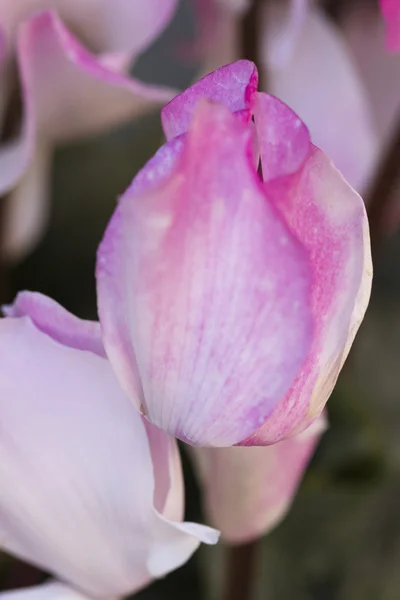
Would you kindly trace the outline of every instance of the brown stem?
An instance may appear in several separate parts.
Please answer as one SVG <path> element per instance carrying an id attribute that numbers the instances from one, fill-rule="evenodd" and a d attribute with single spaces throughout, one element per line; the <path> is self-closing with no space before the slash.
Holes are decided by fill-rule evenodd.
<path id="1" fill-rule="evenodd" d="M 373 181 L 371 185 L 367 202 L 369 221 L 370 225 L 371 241 L 373 252 L 375 252 L 380 243 L 383 231 L 383 222 L 386 215 L 388 206 L 392 197 L 392 193 L 400 175 L 400 121 L 393 135 L 392 140 L 384 154 Z"/>
<path id="2" fill-rule="evenodd" d="M 224 583 L 223 600 L 251 600 L 254 595 L 256 575 L 260 545 L 260 540 L 256 540 L 249 543 L 237 546 L 227 548 L 226 555 L 225 579 Z"/>

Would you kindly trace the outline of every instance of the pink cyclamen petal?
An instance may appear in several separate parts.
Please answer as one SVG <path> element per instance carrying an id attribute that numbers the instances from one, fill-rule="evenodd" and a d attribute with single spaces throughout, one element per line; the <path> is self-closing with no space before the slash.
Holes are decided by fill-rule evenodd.
<path id="1" fill-rule="evenodd" d="M 227 105 L 234 113 L 243 111 L 249 120 L 255 92 L 257 91 L 258 77 L 257 69 L 251 61 L 241 60 L 221 68 L 206 76 L 177 96 L 164 107 L 161 114 L 163 128 L 167 141 L 187 131 L 194 109 L 200 98 L 204 98 Z"/>
<path id="2" fill-rule="evenodd" d="M 304 155 L 304 138 L 299 145 L 299 128 L 296 124 L 296 117 L 290 109 L 276 99 L 265 94 L 259 94 L 256 101 L 255 118 L 262 160 L 269 177 L 265 185 L 267 196 L 274 202 L 309 253 L 313 272 L 312 300 L 315 328 L 311 351 L 289 392 L 258 432 L 243 443 L 251 445 L 275 442 L 304 427 L 320 414 L 330 394 L 362 320 L 369 300 L 372 275 L 372 269 L 367 218 L 362 200 L 346 182 L 323 153 L 309 143 L 308 154 Z M 291 158 L 286 176 L 282 169 L 282 163 L 277 163 L 276 180 L 268 168 L 273 162 L 270 157 L 286 150 L 290 139 L 290 130 L 285 125 L 285 118 L 275 118 L 276 110 L 287 114 L 286 123 L 293 123 L 292 135 L 293 145 L 289 152 Z M 298 148 L 300 160 L 297 170 L 293 170 L 293 154 Z M 271 122 L 277 126 L 278 130 L 271 136 Z"/>
<path id="3" fill-rule="evenodd" d="M 380 5 L 383 17 L 384 17 L 386 25 L 386 40 L 387 48 L 392 51 L 400 51 L 400 4 L 399 0 L 380 0 Z"/>
<path id="4" fill-rule="evenodd" d="M 267 533 L 281 521 L 286 514 L 301 481 L 303 474 L 319 440 L 326 427 L 325 417 L 321 416 L 308 429 L 297 436 L 267 447 L 201 448 L 193 448 L 193 456 L 198 468 L 204 495 L 204 506 L 210 522 L 220 530 L 224 541 L 231 543 L 245 543 Z"/>
<path id="5" fill-rule="evenodd" d="M 99 312 L 106 352 L 126 392 L 151 421 L 166 431 L 195 445 L 233 445 L 259 427 L 288 389 L 309 349 L 310 330 L 308 265 L 301 248 L 263 192 L 253 163 L 251 129 L 238 122 L 228 109 L 205 101 L 196 111 L 171 177 L 137 193 L 132 187 L 121 199 L 99 249 L 97 271 Z"/>
<path id="6" fill-rule="evenodd" d="M 152 426 L 144 422 L 121 391 L 107 360 L 86 349 L 82 350 L 60 343 L 68 318 L 49 301 L 50 323 L 46 328 L 41 311 L 47 305 L 43 298 L 21 296 L 11 314 L 30 313 L 41 325 L 41 332 L 28 316 L 0 319 L 0 350 L 1 366 L 0 420 L 2 424 L 0 478 L 2 493 L 0 500 L 0 544 L 6 550 L 51 572 L 89 596 L 108 599 L 134 592 L 155 577 L 159 577 L 184 563 L 197 547 L 200 540 L 213 543 L 218 539 L 215 531 L 192 523 L 182 523 L 182 485 L 179 459 L 174 442 L 158 431 L 149 435 Z M 82 323 L 81 339 L 87 335 L 86 323 Z M 177 485 L 178 495 L 173 489 Z"/>

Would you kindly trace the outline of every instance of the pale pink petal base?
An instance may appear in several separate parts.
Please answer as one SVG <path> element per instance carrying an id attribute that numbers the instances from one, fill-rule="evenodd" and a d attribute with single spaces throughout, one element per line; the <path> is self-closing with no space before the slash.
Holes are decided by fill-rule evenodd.
<path id="1" fill-rule="evenodd" d="M 125 391 L 151 421 L 166 431 L 194 445 L 233 445 L 259 427 L 288 389 L 309 348 L 310 339 L 308 266 L 302 250 L 264 194 L 253 163 L 251 128 L 244 127 L 227 108 L 203 101 L 195 114 L 174 171 L 161 185 L 136 191 L 134 184 L 121 199 L 99 249 L 97 271 L 99 312 L 106 352 Z"/>
<path id="2" fill-rule="evenodd" d="M 297 436 L 267 447 L 240 448 L 194 448 L 192 452 L 199 471 L 200 479 L 204 493 L 204 506 L 210 522 L 220 530 L 224 541 L 236 544 L 246 543 L 269 532 L 283 519 L 289 509 L 308 463 L 322 434 L 326 427 L 325 417 L 321 416 L 310 428 Z"/>

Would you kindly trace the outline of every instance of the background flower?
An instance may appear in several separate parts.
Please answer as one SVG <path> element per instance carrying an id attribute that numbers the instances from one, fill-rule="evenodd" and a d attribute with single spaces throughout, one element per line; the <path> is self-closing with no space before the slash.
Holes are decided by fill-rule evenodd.
<path id="1" fill-rule="evenodd" d="M 93 134 L 118 123 L 138 116 L 149 110 L 166 102 L 173 94 L 172 90 L 139 82 L 125 74 L 125 70 L 168 23 L 176 7 L 176 0 L 150 0 L 144 10 L 138 3 L 121 0 L 111 3 L 104 0 L 15 2 L 6 0 L 0 8 L 0 39 L 3 50 L 0 54 L 0 80 L 1 86 L 0 113 L 3 117 L 3 142 L 0 148 L 0 194 L 13 193 L 7 208 L 4 245 L 8 254 L 15 257 L 23 254 L 37 241 L 46 220 L 52 145 L 79 137 Z M 13 123 L 18 85 L 21 94 L 22 120 Z M 16 79 L 15 64 L 19 70 Z"/>

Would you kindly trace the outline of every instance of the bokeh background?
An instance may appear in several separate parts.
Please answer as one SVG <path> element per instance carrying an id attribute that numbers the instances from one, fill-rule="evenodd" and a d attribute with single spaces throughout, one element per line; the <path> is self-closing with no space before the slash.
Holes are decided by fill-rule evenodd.
<path id="1" fill-rule="evenodd" d="M 329 404 L 330 425 L 309 468 L 290 513 L 284 522 L 262 540 L 256 567 L 256 598 L 263 600 L 398 600 L 400 596 L 400 235 L 399 231 L 382 238 L 375 252 L 375 274 L 371 304 L 364 322 Z M 49 227 L 40 244 L 21 264 L 7 270 L 7 292 L 9 301 L 19 289 L 37 290 L 53 297 L 73 313 L 86 318 L 96 318 L 94 270 L 96 248 L 117 199 L 139 169 L 158 147 L 162 138 L 159 115 L 153 114 L 92 140 L 61 148 L 56 152 L 52 177 L 52 201 Z M 200 65 L 185 49 L 197 31 L 191 0 L 183 0 L 172 24 L 135 66 L 135 73 L 145 80 L 183 88 L 193 80 Z M 224 547 L 202 548 L 184 567 L 135 596 L 138 600 L 161 600 L 165 598 L 200 600 L 217 598 L 224 575 L 225 557 Z M 42 581 L 45 575 L 4 555 L 0 559 L 0 588 L 5 589 Z M 186 458 L 187 517 L 194 520 L 201 519 L 201 509 L 197 485 Z"/>

